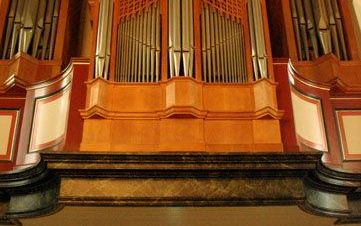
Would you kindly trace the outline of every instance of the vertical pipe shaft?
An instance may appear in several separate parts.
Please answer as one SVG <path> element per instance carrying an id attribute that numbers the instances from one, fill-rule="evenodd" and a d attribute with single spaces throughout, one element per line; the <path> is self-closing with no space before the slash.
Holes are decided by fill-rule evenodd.
<path id="1" fill-rule="evenodd" d="M 11 43 L 10 48 L 10 59 L 16 52 L 16 45 L 18 42 L 19 32 L 22 25 L 22 23 L 21 18 L 23 13 L 25 0 L 19 0 L 17 5 L 16 10 L 14 21 L 14 25 L 13 27 Z"/>
<path id="2" fill-rule="evenodd" d="M 325 0 L 327 11 L 329 19 L 329 24 L 331 35 L 332 44 L 332 48 L 334 51 L 334 52 L 339 59 L 341 59 L 341 55 L 337 32 L 336 21 L 334 14 L 333 9 L 331 2 L 331 0 Z"/>
<path id="3" fill-rule="evenodd" d="M 207 56 L 206 41 L 206 37 L 205 12 L 205 4 L 202 4 L 201 21 L 201 32 L 202 38 L 201 36 L 202 42 L 202 67 L 203 81 L 207 81 Z"/>
<path id="4" fill-rule="evenodd" d="M 169 30 L 169 51 L 169 71 L 169 75 L 171 79 L 174 75 L 174 46 L 173 39 L 174 31 L 173 31 L 175 28 L 173 24 L 174 22 L 174 9 L 173 5 L 175 4 L 175 1 L 171 0 L 169 1 L 168 2 L 168 14 L 169 20 L 168 18 Z"/>
<path id="5" fill-rule="evenodd" d="M 248 81 L 247 71 L 246 62 L 245 44 L 244 41 L 244 31 L 242 26 L 240 24 L 241 37 L 240 41 L 241 43 L 241 47 L 240 49 L 242 54 L 242 58 L 241 59 L 243 63 L 241 64 L 243 65 L 242 70 L 242 74 L 244 78 L 243 81 L 246 82 Z"/>
<path id="6" fill-rule="evenodd" d="M 234 26 L 233 26 L 235 22 L 231 20 L 229 21 L 229 25 L 230 41 L 229 39 L 230 51 L 231 51 L 230 54 L 231 74 L 233 82 L 236 83 L 238 82 L 237 79 L 235 71 L 235 56 L 236 56 L 235 52 L 235 48 L 234 43 L 235 45 L 234 32 Z"/>
<path id="7" fill-rule="evenodd" d="M 151 9 L 151 15 L 150 24 L 151 22 L 150 29 L 150 74 L 151 80 L 149 81 L 154 82 L 155 80 L 155 51 L 156 45 L 155 41 L 156 35 L 156 29 L 155 25 L 156 21 L 155 17 L 156 15 L 156 5 L 152 5 L 150 11 Z"/>
<path id="8" fill-rule="evenodd" d="M 161 31 L 160 26 L 161 28 L 160 11 L 160 3 L 158 3 L 156 7 L 156 73 L 156 81 L 160 81 L 160 74 L 161 66 L 160 62 L 161 52 L 160 54 L 161 48 L 160 42 L 161 38 Z"/>
<path id="9" fill-rule="evenodd" d="M 187 0 L 189 1 L 188 6 L 188 11 L 191 12 L 189 16 L 188 22 L 189 24 L 189 36 L 190 47 L 189 52 L 190 50 L 189 57 L 189 69 L 188 73 L 190 77 L 191 76 L 195 78 L 195 76 L 193 72 L 194 66 L 195 43 L 194 40 L 194 27 L 193 16 L 194 12 L 193 7 L 193 0 Z"/>
<path id="10" fill-rule="evenodd" d="M 182 0 L 181 6 L 182 10 L 182 14 L 181 18 L 182 22 L 181 21 L 182 28 L 181 26 L 182 31 L 181 36 L 182 34 L 182 56 L 183 62 L 184 76 L 191 76 L 187 73 L 189 73 L 190 49 L 190 29 L 191 31 L 190 22 L 190 14 L 192 13 L 189 9 L 190 0 Z"/>
<path id="11" fill-rule="evenodd" d="M 142 33 L 144 29 L 143 28 L 144 25 L 143 20 L 144 15 L 142 11 L 139 15 L 139 20 L 138 41 L 138 52 L 139 50 L 138 59 L 138 82 L 143 82 L 145 81 L 145 77 L 142 70 L 143 54 L 143 37 Z"/>
<path id="12" fill-rule="evenodd" d="M 208 4 L 205 9 L 205 18 L 206 36 L 206 40 L 207 58 L 207 68 L 208 82 L 212 82 L 212 77 L 211 79 L 212 72 L 211 55 L 211 48 L 210 31 L 210 10 L 208 6 Z"/>
<path id="13" fill-rule="evenodd" d="M 15 35 L 11 32 L 13 29 L 14 23 L 16 10 L 17 8 L 17 0 L 15 0 L 11 2 L 10 9 L 7 18 L 7 24 L 6 28 L 5 39 L 3 48 L 2 59 L 4 59 L 8 56 L 7 55 L 9 48 L 9 44 L 11 36 L 11 35 Z"/>
<path id="14" fill-rule="evenodd" d="M 145 42 L 146 50 L 146 60 L 145 71 L 147 79 L 147 82 L 151 82 L 152 80 L 150 72 L 150 67 L 151 45 L 151 8 L 153 7 L 149 7 L 146 12 L 147 16 L 146 23 L 146 38 Z"/>
<path id="15" fill-rule="evenodd" d="M 221 72 L 222 82 L 223 83 L 226 81 L 225 72 L 224 52 L 224 45 L 223 41 L 224 37 L 223 20 L 223 18 L 220 14 L 219 17 L 219 39 L 220 53 L 220 57 L 221 65 L 220 63 L 221 68 Z"/>
<path id="16" fill-rule="evenodd" d="M 125 72 L 127 79 L 128 82 L 131 82 L 131 78 L 132 79 L 130 74 L 131 68 L 130 62 L 131 58 L 131 52 L 132 44 L 130 36 L 130 22 L 131 18 L 128 18 L 126 22 L 126 40 L 127 38 L 126 45 L 126 50 L 125 67 Z"/>
<path id="17" fill-rule="evenodd" d="M 319 57 L 318 40 L 317 42 L 316 31 L 316 27 L 313 14 L 312 11 L 311 0 L 304 0 L 305 12 L 307 26 L 308 34 L 309 32 L 310 41 L 312 46 L 313 52 L 314 57 L 317 58 Z"/>
<path id="18" fill-rule="evenodd" d="M 140 12 L 136 15 L 135 19 L 134 30 L 135 28 L 134 35 L 134 39 L 135 41 L 133 55 L 134 53 L 134 78 L 131 80 L 134 82 L 141 82 L 141 66 L 140 66 L 142 50 L 141 41 L 142 27 L 141 16 L 141 12 Z"/>
<path id="19" fill-rule="evenodd" d="M 345 41 L 343 30 L 342 20 L 337 0 L 332 0 L 332 6 L 335 16 L 337 31 L 340 43 L 342 55 L 342 59 L 347 60 L 348 60 L 348 58 Z"/>
<path id="20" fill-rule="evenodd" d="M 124 55 L 127 57 L 124 57 L 124 73 L 126 76 L 126 81 L 129 82 L 130 82 L 130 75 L 129 71 L 130 65 L 131 47 L 131 42 L 129 34 L 130 28 L 130 20 L 128 17 L 127 20 L 125 22 L 125 31 L 126 45 L 125 43 L 126 48 L 124 50 L 123 56 Z"/>
<path id="21" fill-rule="evenodd" d="M 235 70 L 237 81 L 238 82 L 242 82 L 241 73 L 242 75 L 241 71 L 242 67 L 243 67 L 240 54 L 241 48 L 240 50 L 241 46 L 239 45 L 239 41 L 241 33 L 240 32 L 237 25 L 237 23 L 236 21 L 233 25 L 234 33 L 234 42 L 235 48 L 234 46 L 235 52 Z"/>
<path id="22" fill-rule="evenodd" d="M 38 49 L 42 31 L 43 31 L 44 25 L 45 16 L 46 8 L 46 0 L 40 0 L 39 5 L 38 11 L 35 23 L 35 30 L 32 45 L 32 55 L 33 57 L 37 57 Z"/>
<path id="23" fill-rule="evenodd" d="M 290 0 L 291 9 L 292 17 L 292 18 L 294 29 L 296 41 L 297 46 L 298 54 L 299 59 L 302 60 L 302 45 L 299 25 L 297 9 L 296 6 L 295 1 L 300 1 L 298 0 Z"/>
<path id="24" fill-rule="evenodd" d="M 310 60 L 309 46 L 308 44 L 307 31 L 306 18 L 305 20 L 304 10 L 303 6 L 302 1 L 296 1 L 296 5 L 298 16 L 299 21 L 299 25 L 301 33 L 302 47 L 303 45 L 302 51 L 304 55 L 307 60 Z M 302 58 L 304 58 L 303 56 Z"/>
<path id="25" fill-rule="evenodd" d="M 120 82 L 120 70 L 119 70 L 121 58 L 121 50 L 122 46 L 121 37 L 121 33 L 122 23 L 119 23 L 117 30 L 117 44 L 116 61 L 116 69 L 115 80 L 116 82 Z"/>
<path id="26" fill-rule="evenodd" d="M 323 54 L 327 54 L 332 52 L 332 45 L 331 36 L 329 28 L 329 23 L 327 13 L 327 11 L 324 0 L 316 0 L 312 1 L 313 5 L 313 9 L 317 26 L 318 35 L 321 45 L 321 47 Z"/>
<path id="27" fill-rule="evenodd" d="M 126 69 L 126 59 L 128 54 L 127 53 L 127 36 L 126 32 L 127 26 L 127 22 L 125 18 L 122 23 L 122 44 L 123 42 L 122 47 L 121 58 L 121 62 L 120 66 L 121 74 L 124 80 L 124 82 L 128 82 L 127 78 Z"/>
<path id="28" fill-rule="evenodd" d="M 142 14 L 143 15 L 142 20 L 142 29 L 143 27 L 142 34 L 142 62 L 141 66 L 142 70 L 142 82 L 148 82 L 148 78 L 146 72 L 146 60 L 147 50 L 146 46 L 147 32 L 147 12 L 144 11 Z"/>

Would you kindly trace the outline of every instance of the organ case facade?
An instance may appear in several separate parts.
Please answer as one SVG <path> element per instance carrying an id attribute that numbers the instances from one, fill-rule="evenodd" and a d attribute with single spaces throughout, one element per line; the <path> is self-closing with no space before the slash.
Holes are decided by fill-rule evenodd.
<path id="1" fill-rule="evenodd" d="M 250 1 L 236 0 L 219 1 L 183 0 L 172 1 L 162 0 L 139 0 L 137 1 L 109 1 L 114 9 L 112 22 L 107 18 L 102 18 L 102 1 L 93 4 L 93 35 L 104 29 L 102 20 L 108 20 L 107 24 L 112 23 L 111 42 L 109 46 L 104 46 L 104 52 L 110 52 L 110 61 L 105 61 L 109 68 L 109 76 L 97 76 L 97 72 L 90 70 L 87 86 L 87 105 L 80 113 L 85 120 L 81 150 L 100 150 L 123 151 L 129 150 L 152 151 L 208 151 L 222 150 L 231 151 L 270 151 L 283 150 L 279 130 L 279 121 L 282 116 L 282 111 L 278 110 L 276 96 L 276 85 L 270 65 L 272 61 L 267 24 L 265 1 L 255 0 Z M 94 69 L 101 63 L 98 59 L 99 37 L 94 43 Z M 98 129 L 105 132 L 99 136 Z M 97 26 L 94 21 L 100 21 Z"/>

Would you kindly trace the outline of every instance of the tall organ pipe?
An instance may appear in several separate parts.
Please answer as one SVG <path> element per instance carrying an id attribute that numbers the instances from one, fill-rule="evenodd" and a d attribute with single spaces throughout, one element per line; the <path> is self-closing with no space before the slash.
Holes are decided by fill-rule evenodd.
<path id="1" fill-rule="evenodd" d="M 265 44 L 265 41 L 263 19 L 261 8 L 261 0 L 250 0 L 248 3 L 248 11 L 250 31 L 251 41 L 252 53 L 252 57 L 254 72 L 254 76 L 256 80 L 263 78 L 268 78 L 268 62 Z"/>
<path id="2" fill-rule="evenodd" d="M 118 41 L 117 47 L 118 51 L 116 62 L 116 71 L 117 75 L 115 77 L 117 82 L 127 82 L 132 83 L 137 82 L 141 83 L 158 82 L 160 79 L 160 40 L 161 36 L 160 31 L 160 8 L 159 1 L 156 1 L 146 8 L 126 17 L 122 18 L 119 24 L 118 29 Z"/>
<path id="3" fill-rule="evenodd" d="M 99 17 L 97 37 L 96 51 L 95 62 L 95 77 L 101 77 L 108 80 L 109 71 L 110 55 L 110 50 L 111 32 L 112 24 L 113 4 L 113 0 L 100 0 Z"/>
<path id="4" fill-rule="evenodd" d="M 201 19 L 202 47 L 203 80 L 204 81 L 210 83 L 238 83 L 247 82 L 246 67 L 243 40 L 244 42 L 243 31 L 243 27 L 240 20 L 226 15 L 222 15 L 215 9 L 206 3 L 202 5 Z"/>
<path id="5" fill-rule="evenodd" d="M 193 9 L 193 0 L 168 0 L 169 38 L 169 55 L 170 77 L 179 76 L 181 75 L 193 77 L 194 52 Z"/>

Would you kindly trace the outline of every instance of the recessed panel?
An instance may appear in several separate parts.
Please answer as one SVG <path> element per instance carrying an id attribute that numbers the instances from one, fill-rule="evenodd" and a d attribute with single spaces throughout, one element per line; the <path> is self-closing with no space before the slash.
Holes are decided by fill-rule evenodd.
<path id="1" fill-rule="evenodd" d="M 11 160 L 11 158 L 13 151 L 15 143 L 15 138 L 16 130 L 18 115 L 18 110 L 0 110 L 0 159 L 3 160 Z"/>
<path id="2" fill-rule="evenodd" d="M 324 125 L 323 121 L 322 110 L 320 100 L 306 96 L 300 93 L 296 90 L 292 88 L 291 94 L 293 109 L 294 118 L 298 142 L 304 145 L 317 150 L 323 151 L 327 151 L 327 145 L 326 141 Z"/>
<path id="3" fill-rule="evenodd" d="M 360 137 L 361 131 L 361 110 L 357 111 L 337 111 L 337 115 L 341 144 L 344 157 L 347 160 L 355 159 L 360 160 L 361 158 L 361 141 Z"/>
<path id="4" fill-rule="evenodd" d="M 31 141 L 30 152 L 36 151 L 54 146 L 62 142 L 65 138 L 67 122 L 70 97 L 70 89 L 58 94 L 37 100 L 35 106 L 34 117 L 32 131 Z"/>

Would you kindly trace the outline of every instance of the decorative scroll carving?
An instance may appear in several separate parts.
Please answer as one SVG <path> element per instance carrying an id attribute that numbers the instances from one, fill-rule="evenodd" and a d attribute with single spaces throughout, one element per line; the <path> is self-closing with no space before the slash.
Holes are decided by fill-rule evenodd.
<path id="1" fill-rule="evenodd" d="M 343 27 L 342 20 L 337 0 L 291 0 L 291 8 L 294 27 L 299 60 L 312 60 L 318 58 L 319 56 L 331 53 L 335 54 L 339 59 L 344 60 L 348 59 L 344 35 L 343 32 Z"/>
<path id="2" fill-rule="evenodd" d="M 193 9 L 193 0 L 168 0 L 169 36 L 169 55 L 170 77 L 178 76 L 183 75 L 187 77 L 194 77 L 193 73 L 194 59 L 194 52 Z"/>
<path id="3" fill-rule="evenodd" d="M 140 11 L 134 8 L 133 10 L 134 14 L 129 14 L 129 19 L 123 16 L 118 28 L 118 38 L 117 42 L 118 44 L 117 55 L 116 74 L 115 81 L 120 82 L 157 82 L 160 78 L 160 42 L 161 38 L 160 23 L 160 5 L 158 1 L 148 1 L 147 3 L 151 2 L 151 5 L 145 3 L 142 5 L 138 4 L 143 10 Z M 141 6 L 149 6 L 145 8 Z"/>
<path id="4" fill-rule="evenodd" d="M 100 0 L 99 14 L 99 18 L 97 38 L 96 52 L 95 61 L 95 77 L 102 77 L 106 79 L 108 78 L 109 71 L 110 57 L 110 52 L 111 32 L 112 24 L 113 4 L 113 0 Z"/>
<path id="5" fill-rule="evenodd" d="M 252 58 L 254 74 L 255 80 L 268 77 L 268 58 L 266 50 L 265 41 L 263 19 L 261 8 L 261 0 L 249 0 L 248 5 L 248 12 L 249 20 L 250 34 L 252 50 Z"/>
<path id="6" fill-rule="evenodd" d="M 54 49 L 58 19 L 60 0 L 12 0 L 10 6 L 7 16 L 7 21 L 4 40 L 2 44 L 1 57 L 3 59 L 9 59 L 19 52 L 24 52 L 42 60 L 49 60 L 53 58 Z"/>
<path id="7" fill-rule="evenodd" d="M 215 82 L 230 83 L 239 83 L 247 81 L 246 69 L 245 52 L 243 27 L 239 19 L 239 14 L 235 14 L 234 19 L 229 16 L 224 16 L 218 11 L 215 10 L 216 8 L 205 3 L 202 8 L 201 22 L 202 32 L 202 53 L 203 75 L 203 81 L 211 83 Z M 240 12 L 237 8 L 231 8 L 233 11 Z"/>

